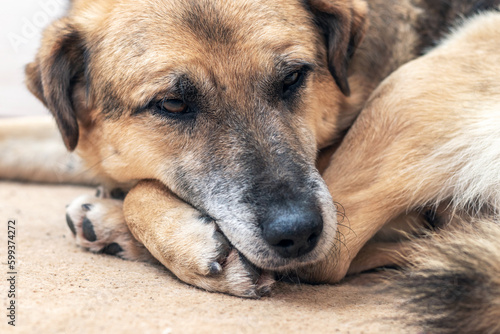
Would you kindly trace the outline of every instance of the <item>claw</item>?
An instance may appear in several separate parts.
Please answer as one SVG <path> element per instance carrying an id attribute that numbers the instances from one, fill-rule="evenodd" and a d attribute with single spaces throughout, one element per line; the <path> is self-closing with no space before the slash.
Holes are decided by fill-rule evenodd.
<path id="1" fill-rule="evenodd" d="M 223 269 L 220 263 L 216 262 L 212 262 L 214 263 L 211 263 L 209 273 L 210 271 L 210 275 L 217 275 L 221 273 L 222 273 Z"/>

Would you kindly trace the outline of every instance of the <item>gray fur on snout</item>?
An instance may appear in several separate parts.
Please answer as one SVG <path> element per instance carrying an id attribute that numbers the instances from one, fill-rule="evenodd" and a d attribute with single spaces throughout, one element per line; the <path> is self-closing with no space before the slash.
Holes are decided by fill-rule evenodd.
<path id="1" fill-rule="evenodd" d="M 272 270 L 282 270 L 317 261 L 327 253 L 335 235 L 336 225 L 336 209 L 326 185 L 314 165 L 316 147 L 312 137 L 305 128 L 293 126 L 274 120 L 262 123 L 263 119 L 250 121 L 246 118 L 238 128 L 220 126 L 196 151 L 186 152 L 175 162 L 177 172 L 165 184 L 172 184 L 171 189 L 201 212 L 213 218 L 231 243 L 250 261 L 260 268 Z M 323 220 L 323 230 L 316 246 L 312 251 L 298 258 L 283 258 L 264 240 L 259 220 L 272 203 L 266 202 L 268 192 L 281 192 L 274 195 L 284 199 L 306 193 L 318 208 Z"/>

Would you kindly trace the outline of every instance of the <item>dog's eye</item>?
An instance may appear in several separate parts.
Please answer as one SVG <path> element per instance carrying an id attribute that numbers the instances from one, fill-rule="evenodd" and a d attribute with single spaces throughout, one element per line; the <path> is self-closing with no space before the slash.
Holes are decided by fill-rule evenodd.
<path id="1" fill-rule="evenodd" d="M 180 114 L 185 113 L 188 111 L 188 107 L 186 103 L 185 104 L 182 100 L 176 99 L 164 99 L 157 104 L 158 108 L 161 112 L 165 112 L 173 114 Z"/>
<path id="2" fill-rule="evenodd" d="M 286 76 L 284 80 L 284 87 L 291 86 L 297 82 L 299 78 L 299 74 L 300 75 L 298 71 L 296 71 Z"/>
<path id="3" fill-rule="evenodd" d="M 284 78 L 283 83 L 283 94 L 286 95 L 286 94 L 291 92 L 292 91 L 301 83 L 303 75 L 302 71 L 296 71 L 289 74 Z"/>

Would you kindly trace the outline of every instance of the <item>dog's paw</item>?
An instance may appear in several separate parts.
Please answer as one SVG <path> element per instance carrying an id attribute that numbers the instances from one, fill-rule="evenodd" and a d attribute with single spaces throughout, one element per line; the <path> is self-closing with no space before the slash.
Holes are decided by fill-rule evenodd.
<path id="1" fill-rule="evenodd" d="M 218 292 L 249 298 L 256 298 L 268 294 L 274 281 L 273 274 L 259 270 L 252 265 L 232 247 L 228 241 L 218 228 L 216 222 L 182 200 L 158 181 L 146 180 L 140 182 L 130 190 L 125 199 L 123 209 L 126 222 L 134 237 L 145 245 L 152 255 L 181 280 L 187 283 L 209 291 Z"/>
<path id="2" fill-rule="evenodd" d="M 97 196 L 84 195 L 77 198 L 66 208 L 66 220 L 67 224 L 75 238 L 77 245 L 92 252 L 113 255 L 129 260 L 148 261 L 156 262 L 152 256 L 143 245 L 134 238 L 126 225 L 123 213 L 123 201 L 105 196 L 103 196 L 102 190 L 98 190 Z"/>
<path id="3" fill-rule="evenodd" d="M 181 280 L 187 283 L 209 291 L 218 292 L 249 298 L 257 298 L 268 294 L 274 281 L 273 273 L 263 272 L 252 265 L 232 247 L 226 238 L 217 227 L 216 222 L 179 198 L 158 182 L 152 181 L 142 181 L 129 192 L 124 201 L 124 213 L 127 224 L 136 239 L 140 241 L 147 247 L 151 254 Z"/>
<path id="4" fill-rule="evenodd" d="M 194 234 L 186 235 L 186 241 L 189 240 L 190 246 L 175 254 L 176 260 L 170 262 L 169 269 L 180 279 L 189 284 L 214 292 L 221 292 L 247 298 L 258 298 L 270 294 L 274 279 L 274 274 L 259 269 L 246 260 L 238 251 L 231 246 L 225 237 L 217 228 L 216 224 L 212 222 L 208 223 L 203 221 L 203 226 L 199 226 Z M 180 232 L 192 233 L 195 231 L 184 230 Z M 206 229 L 204 233 L 200 231 Z"/>
<path id="5" fill-rule="evenodd" d="M 194 278 L 193 284 L 209 291 L 221 292 L 241 297 L 250 298 L 258 298 L 269 295 L 271 292 L 272 286 L 275 282 L 273 273 L 261 270 L 249 263 L 236 249 L 232 249 L 222 266 L 222 271 L 218 274 Z"/>

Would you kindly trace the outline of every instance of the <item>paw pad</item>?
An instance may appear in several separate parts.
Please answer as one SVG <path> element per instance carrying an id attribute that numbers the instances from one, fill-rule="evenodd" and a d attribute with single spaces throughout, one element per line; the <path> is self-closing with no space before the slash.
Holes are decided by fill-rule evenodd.
<path id="1" fill-rule="evenodd" d="M 73 222 L 69 214 L 66 214 L 66 220 L 67 224 L 74 236 L 76 236 L 76 230 Z"/>
<path id="2" fill-rule="evenodd" d="M 85 217 L 82 223 L 83 235 L 85 239 L 91 242 L 93 242 L 97 240 L 97 237 L 95 233 L 94 228 L 91 222 L 88 218 Z"/>
<path id="3" fill-rule="evenodd" d="M 116 255 L 124 250 L 122 248 L 118 243 L 112 243 L 106 246 L 102 249 L 102 253 L 108 254 L 111 255 Z"/>

